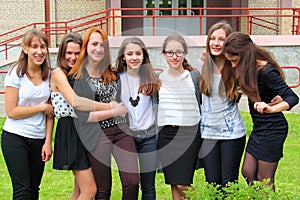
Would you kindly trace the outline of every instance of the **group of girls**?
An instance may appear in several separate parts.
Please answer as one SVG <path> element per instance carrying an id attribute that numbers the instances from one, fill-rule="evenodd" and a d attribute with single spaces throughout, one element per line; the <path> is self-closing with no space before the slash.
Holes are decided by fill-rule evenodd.
<path id="1" fill-rule="evenodd" d="M 298 96 L 285 84 L 282 70 L 270 53 L 254 44 L 249 35 L 237 32 L 232 33 L 231 26 L 224 20 L 213 25 L 208 32 L 203 64 L 198 71 L 190 65 L 186 58 L 188 47 L 184 37 L 175 34 L 166 37 L 162 46 L 162 53 L 169 67 L 158 73 L 152 66 L 147 48 L 139 37 L 129 37 L 124 40 L 119 49 L 115 67 L 112 63 L 108 38 L 102 29 L 94 27 L 87 30 L 83 39 L 78 33 L 69 33 L 64 36 L 60 44 L 57 59 L 57 68 L 52 71 L 49 62 L 48 39 L 42 32 L 35 29 L 28 31 L 24 36 L 22 50 L 19 60 L 8 73 L 5 79 L 5 104 L 7 116 L 2 132 L 2 150 L 12 182 L 14 199 L 38 199 L 40 183 L 44 169 L 44 163 L 50 159 L 52 152 L 51 142 L 54 120 L 54 116 L 58 119 L 55 134 L 53 168 L 60 170 L 72 170 L 74 177 L 74 189 L 70 199 L 110 199 L 112 186 L 111 157 L 112 154 L 118 167 L 122 188 L 122 200 L 138 199 L 139 183 L 142 191 L 141 199 L 145 200 L 156 199 L 155 178 L 158 165 L 163 172 L 166 184 L 171 186 L 172 199 L 177 200 L 185 198 L 185 193 L 192 185 L 195 171 L 201 161 L 207 182 L 223 186 L 238 179 L 240 163 L 246 141 L 245 127 L 237 104 L 242 93 L 248 96 L 250 113 L 254 124 L 247 146 L 242 169 L 242 172 L 249 184 L 256 180 L 270 179 L 269 184 L 274 187 L 274 177 L 278 162 L 282 156 L 283 144 L 288 132 L 287 122 L 281 111 L 289 110 L 298 103 Z M 273 102 L 279 96 L 280 100 Z"/>

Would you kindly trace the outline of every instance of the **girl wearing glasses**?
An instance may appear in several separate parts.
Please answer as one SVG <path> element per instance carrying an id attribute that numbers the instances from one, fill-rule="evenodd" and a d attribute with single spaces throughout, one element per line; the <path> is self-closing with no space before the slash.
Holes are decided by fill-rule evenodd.
<path id="1" fill-rule="evenodd" d="M 185 193 L 192 183 L 200 146 L 199 124 L 200 118 L 200 102 L 199 81 L 200 73 L 191 67 L 185 57 L 187 53 L 187 44 L 183 37 L 178 35 L 170 35 L 165 40 L 163 44 L 163 54 L 169 66 L 168 69 L 161 73 L 159 77 L 162 83 L 159 93 L 158 120 L 158 125 L 160 129 L 158 136 L 158 153 L 165 179 L 165 183 L 171 185 L 172 198 L 177 200 L 185 197 Z"/>

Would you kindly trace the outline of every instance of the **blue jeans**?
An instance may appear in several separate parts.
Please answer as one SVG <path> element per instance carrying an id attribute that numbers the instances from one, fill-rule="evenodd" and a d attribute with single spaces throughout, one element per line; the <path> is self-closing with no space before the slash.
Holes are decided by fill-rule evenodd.
<path id="1" fill-rule="evenodd" d="M 140 181 L 142 193 L 142 200 L 155 200 L 156 198 L 155 182 L 155 178 L 157 166 L 157 142 L 156 135 L 154 135 L 149 137 L 148 138 L 146 134 L 145 137 L 134 137 L 137 152 L 138 152 L 139 163 L 140 169 Z M 155 128 L 153 128 L 153 131 L 155 131 Z"/>

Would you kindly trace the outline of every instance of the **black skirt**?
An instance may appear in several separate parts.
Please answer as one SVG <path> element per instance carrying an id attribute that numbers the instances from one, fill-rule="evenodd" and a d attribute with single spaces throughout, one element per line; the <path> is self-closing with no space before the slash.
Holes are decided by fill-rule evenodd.
<path id="1" fill-rule="evenodd" d="M 283 156 L 283 147 L 285 140 L 287 136 L 287 132 L 285 133 L 279 133 L 259 134 L 253 133 L 251 134 L 246 148 L 246 152 L 250 153 L 253 156 L 258 160 L 266 161 L 267 162 L 278 162 Z"/>
<path id="2" fill-rule="evenodd" d="M 193 183 L 193 178 L 200 147 L 200 142 L 199 125 L 193 126 L 178 127 L 168 126 L 164 126 L 159 133 L 158 138 L 158 145 L 157 143 L 159 159 L 161 164 L 165 179 L 165 184 L 182 185 L 189 185 Z"/>
<path id="3" fill-rule="evenodd" d="M 53 164 L 53 169 L 64 170 L 79 170 L 88 169 L 90 166 L 90 162 L 88 158 L 86 149 L 83 145 L 78 135 L 75 127 L 74 122 L 72 117 L 63 117 L 58 120 L 56 130 L 54 147 Z"/>

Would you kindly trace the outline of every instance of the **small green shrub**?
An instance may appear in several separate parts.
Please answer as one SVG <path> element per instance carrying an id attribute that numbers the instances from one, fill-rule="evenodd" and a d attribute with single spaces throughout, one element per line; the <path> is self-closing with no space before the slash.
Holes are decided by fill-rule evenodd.
<path id="1" fill-rule="evenodd" d="M 287 200 L 294 199 L 293 195 L 286 192 L 278 191 L 274 192 L 269 185 L 267 187 L 268 180 L 260 182 L 261 181 L 255 181 L 252 185 L 248 185 L 246 182 L 242 183 L 229 183 L 227 187 L 223 187 L 223 188 L 219 185 L 205 183 L 197 185 L 194 189 L 187 192 L 187 196 L 192 200 L 200 200 L 204 199 L 208 200 L 212 199 L 221 200 L 246 200 L 259 199 L 282 200 Z"/>

